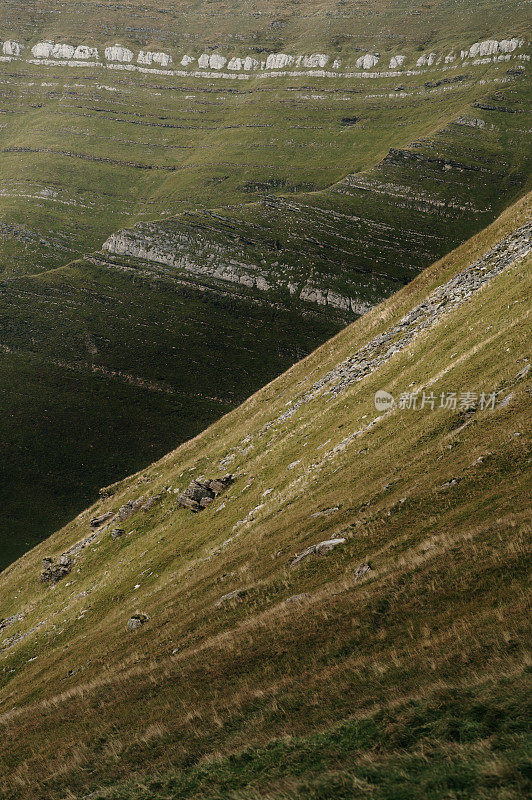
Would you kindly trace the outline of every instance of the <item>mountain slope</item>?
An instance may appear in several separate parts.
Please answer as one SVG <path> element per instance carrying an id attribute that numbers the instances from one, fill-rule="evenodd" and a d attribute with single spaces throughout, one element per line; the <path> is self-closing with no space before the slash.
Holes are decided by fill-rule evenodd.
<path id="1" fill-rule="evenodd" d="M 143 472 L 104 490 L 101 501 L 0 574 L 1 790 L 7 798 L 83 796 L 133 776 L 135 783 L 102 792 L 111 797 L 400 797 L 472 797 L 522 797 L 526 792 L 522 686 L 525 666 L 526 554 L 530 517 L 522 502 L 530 463 L 526 427 L 530 398 L 530 373 L 524 332 L 529 324 L 530 252 L 529 198 L 522 199 L 495 222 L 201 434 Z M 201 475 L 214 478 L 232 470 L 235 482 L 199 514 L 178 506 L 176 494 Z M 71 572 L 52 588 L 40 581 L 41 560 L 71 552 Z M 389 409 L 374 410 L 377 390 L 389 391 L 398 401 Z M 312 551 L 294 563 L 309 548 L 330 539 L 342 539 L 324 555 Z M 173 771 L 147 783 L 146 773 Z M 111 516 L 99 525 L 89 521 L 106 513 Z M 137 615 L 138 627 L 131 631 L 125 625 Z"/>
<path id="2" fill-rule="evenodd" d="M 498 61 L 480 86 L 469 78 L 420 91 L 439 112 L 461 109 L 449 124 L 404 148 L 393 148 L 379 166 L 349 176 L 325 191 L 263 198 L 260 202 L 234 205 L 216 210 L 190 211 L 169 222 L 144 224 L 112 236 L 103 250 L 61 269 L 0 281 L 0 364 L 3 386 L 0 438 L 11 459 L 3 463 L 0 566 L 4 566 L 90 502 L 99 486 L 142 466 L 196 433 L 314 348 L 356 316 L 409 281 L 421 269 L 489 222 L 528 185 L 530 169 L 526 132 L 529 128 L 525 73 Z M 394 114 L 408 115 L 409 122 L 394 132 L 395 142 L 413 129 L 417 90 L 394 102 Z M 498 81 L 502 82 L 498 92 L 476 95 Z M 418 133 L 432 119 L 427 112 L 417 126 Z M 364 121 L 358 147 L 367 142 Z"/>

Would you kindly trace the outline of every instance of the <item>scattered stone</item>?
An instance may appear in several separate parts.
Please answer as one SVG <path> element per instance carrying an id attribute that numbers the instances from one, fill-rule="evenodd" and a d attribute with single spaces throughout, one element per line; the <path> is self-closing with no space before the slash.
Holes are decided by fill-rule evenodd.
<path id="1" fill-rule="evenodd" d="M 371 567 L 367 563 L 363 563 L 356 568 L 354 572 L 354 579 L 357 580 L 361 579 L 365 575 L 371 571 L 372 571 Z"/>
<path id="2" fill-rule="evenodd" d="M 228 474 L 221 478 L 209 479 L 204 480 L 198 479 L 193 480 L 185 491 L 177 497 L 178 505 L 189 509 L 195 513 L 203 510 L 209 505 L 234 482 L 234 475 Z"/>
<path id="3" fill-rule="evenodd" d="M 136 630 L 145 624 L 149 620 L 149 616 L 143 613 L 136 613 L 128 620 L 127 625 L 127 630 L 131 632 Z"/>
<path id="4" fill-rule="evenodd" d="M 291 470 L 301 463 L 301 461 L 300 459 L 291 463 L 287 466 L 287 470 Z"/>
<path id="5" fill-rule="evenodd" d="M 514 396 L 513 392 L 512 392 L 504 398 L 499 402 L 498 407 L 499 409 L 506 408 L 510 403 Z"/>
<path id="6" fill-rule="evenodd" d="M 446 490 L 455 486 L 458 482 L 458 480 L 454 478 L 453 478 L 443 484 L 439 487 L 442 490 Z"/>
<path id="7" fill-rule="evenodd" d="M 327 554 L 334 548 L 346 542 L 346 538 L 336 538 L 334 539 L 326 540 L 320 543 L 311 546 L 297 556 L 291 561 L 290 566 L 293 567 L 297 566 L 303 560 L 312 555 L 322 556 Z"/>
<path id="8" fill-rule="evenodd" d="M 116 540 L 117 539 L 121 537 L 125 534 L 125 530 L 121 528 L 115 528 L 111 530 L 111 538 Z"/>
<path id="9" fill-rule="evenodd" d="M 228 602 L 235 600 L 237 601 L 243 599 L 249 592 L 245 589 L 237 589 L 224 595 L 216 602 L 215 607 L 219 607 Z"/>
<path id="10" fill-rule="evenodd" d="M 48 583 L 52 586 L 56 585 L 60 580 L 70 573 L 72 566 L 72 559 L 67 555 L 61 555 L 57 563 L 51 558 L 45 558 L 42 563 L 41 582 Z"/>

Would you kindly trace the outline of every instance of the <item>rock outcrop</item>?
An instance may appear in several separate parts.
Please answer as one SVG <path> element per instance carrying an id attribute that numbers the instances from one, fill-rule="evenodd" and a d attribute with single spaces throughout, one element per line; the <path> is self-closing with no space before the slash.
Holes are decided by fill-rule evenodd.
<path id="1" fill-rule="evenodd" d="M 128 48 L 118 44 L 105 48 L 105 58 L 110 61 L 114 62 L 129 63 L 134 59 L 134 53 Z"/>
<path id="2" fill-rule="evenodd" d="M 209 505 L 234 482 L 234 475 L 228 474 L 221 478 L 211 479 L 199 479 L 193 480 L 185 491 L 177 497 L 178 505 L 189 509 L 195 513 L 203 510 Z"/>
<path id="3" fill-rule="evenodd" d="M 49 584 L 53 586 L 70 573 L 72 568 L 72 560 L 70 556 L 66 555 L 62 555 L 56 563 L 53 558 L 44 558 L 42 564 L 41 581 Z"/>

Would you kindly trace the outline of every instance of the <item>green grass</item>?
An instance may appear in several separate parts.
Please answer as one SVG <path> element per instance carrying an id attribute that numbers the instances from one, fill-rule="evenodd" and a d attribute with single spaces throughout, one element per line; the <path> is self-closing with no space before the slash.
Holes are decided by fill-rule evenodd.
<path id="1" fill-rule="evenodd" d="M 527 431 L 529 379 L 515 380 L 528 357 L 523 332 L 528 320 L 529 262 L 509 270 L 372 375 L 329 402 L 318 397 L 289 418 L 264 428 L 326 372 L 401 317 L 431 291 L 499 241 L 528 216 L 528 201 L 521 201 L 492 225 L 192 440 L 130 479 L 2 573 L 0 579 L 1 617 L 24 611 L 25 617 L 2 633 L 2 637 L 28 633 L 0 655 L 1 792 L 9 799 L 81 797 L 110 786 L 115 797 L 133 798 L 138 791 L 201 797 L 209 780 L 213 797 L 294 796 L 352 796 L 362 780 L 370 798 L 424 790 L 431 797 L 519 797 L 525 787 L 522 676 L 526 663 L 527 558 L 530 517 L 522 501 L 529 471 Z M 396 396 L 413 384 L 420 389 L 513 393 L 509 406 L 464 417 L 447 412 L 394 412 L 314 469 L 324 453 L 375 418 L 374 391 L 385 387 Z M 124 524 L 129 534 L 116 541 L 106 534 L 78 557 L 74 573 L 51 590 L 38 581 L 42 557 L 58 555 L 89 532 L 88 519 L 136 497 L 163 493 L 149 513 L 139 511 Z M 201 515 L 176 508 L 174 492 L 199 474 L 213 476 L 229 468 L 239 476 L 229 491 Z M 287 566 L 293 556 L 312 544 L 340 534 L 348 541 L 326 558 L 306 561 L 296 570 Z M 126 619 L 137 611 L 148 614 L 151 620 L 135 634 L 125 632 Z M 216 608 L 219 597 L 238 587 L 249 591 L 240 603 Z M 367 562 L 373 569 L 361 582 L 354 579 L 354 569 Z M 307 593 L 303 603 L 286 606 L 288 596 Z M 312 514 L 336 506 L 340 510 L 324 518 Z M 233 452 L 231 467 L 219 467 L 220 460 Z M 451 478 L 460 479 L 451 490 L 440 489 Z"/>
<path id="2" fill-rule="evenodd" d="M 329 730 L 304 737 L 290 737 L 272 742 L 262 748 L 249 748 L 223 759 L 210 759 L 187 770 L 176 771 L 131 782 L 94 794 L 95 800 L 164 800 L 169 798 L 227 800 L 261 797 L 270 800 L 343 800 L 365 798 L 373 800 L 441 800 L 459 797 L 474 800 L 497 797 L 522 798 L 530 792 L 530 727 L 527 713 L 526 676 L 519 675 L 499 682 L 467 689 L 440 689 L 430 698 L 410 702 L 344 723 Z"/>

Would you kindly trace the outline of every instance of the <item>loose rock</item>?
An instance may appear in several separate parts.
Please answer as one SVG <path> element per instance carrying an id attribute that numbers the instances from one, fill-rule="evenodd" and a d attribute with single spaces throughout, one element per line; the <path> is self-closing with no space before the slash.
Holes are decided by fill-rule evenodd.
<path id="1" fill-rule="evenodd" d="M 189 509 L 195 513 L 201 511 L 205 508 L 234 482 L 234 476 L 229 474 L 221 478 L 202 480 L 197 479 L 192 481 L 188 487 L 182 494 L 177 497 L 178 505 Z"/>
<path id="2" fill-rule="evenodd" d="M 303 560 L 312 555 L 322 556 L 328 554 L 333 548 L 346 542 L 346 538 L 334 538 L 336 539 L 326 540 L 320 543 L 311 546 L 297 556 L 291 561 L 290 566 L 293 567 L 297 566 Z"/>
<path id="3" fill-rule="evenodd" d="M 133 614 L 130 618 L 127 623 L 127 630 L 131 632 L 136 630 L 145 624 L 149 619 L 149 615 L 142 613 Z"/>

